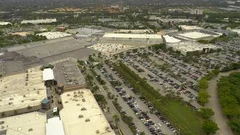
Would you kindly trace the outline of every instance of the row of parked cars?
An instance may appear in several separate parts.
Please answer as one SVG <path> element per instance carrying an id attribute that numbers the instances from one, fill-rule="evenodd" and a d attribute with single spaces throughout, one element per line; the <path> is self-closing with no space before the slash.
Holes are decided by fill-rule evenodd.
<path id="1" fill-rule="evenodd" d="M 142 99 L 143 103 L 145 103 L 147 105 L 150 110 L 150 113 L 154 113 L 162 122 L 166 124 L 166 125 L 173 133 L 177 133 L 177 131 L 171 124 L 159 111 L 155 110 L 155 108 L 151 105 L 152 104 L 145 99 L 145 98 L 140 96 L 141 97 L 139 97 L 141 101 Z"/>
<path id="2" fill-rule="evenodd" d="M 124 89 L 120 86 L 119 87 L 115 87 L 115 89 L 123 99 L 129 106 L 140 120 L 141 120 L 151 133 L 151 134 L 156 135 L 161 135 L 163 134 L 161 130 L 161 124 L 159 123 L 154 123 L 146 112 L 142 111 L 139 107 L 139 106 L 136 101 L 134 97 L 128 95 Z M 162 116 L 161 116 L 160 112 L 156 111 L 152 105 L 141 97 L 140 98 L 143 102 L 145 104 L 148 106 L 149 112 L 153 114 L 153 113 L 157 115 L 162 122 L 166 124 L 169 129 L 174 133 L 177 133 L 177 130 Z M 111 69 L 118 77 L 124 81 L 123 79 L 116 71 L 111 65 L 109 65 Z M 135 93 L 136 90 L 129 84 L 127 86 L 129 90 L 133 91 Z"/>
<path id="3" fill-rule="evenodd" d="M 167 89 L 171 89 L 174 88 L 179 91 L 182 92 L 186 90 L 187 90 L 186 95 L 187 96 L 191 99 L 194 100 L 196 100 L 196 95 L 194 95 L 191 91 L 190 93 L 190 88 L 187 89 L 187 86 L 181 88 L 181 84 L 185 84 L 186 83 L 176 82 L 177 79 L 174 79 L 168 76 L 168 74 L 167 74 L 162 71 L 161 71 L 155 67 L 155 66 L 148 62 L 144 60 L 140 60 L 136 58 L 129 57 L 125 57 L 123 60 L 128 63 L 133 67 L 136 67 L 136 62 L 141 65 L 154 74 L 154 76 L 150 74 L 147 74 L 149 78 L 150 81 L 158 83 L 158 84 Z M 171 87 L 173 88 L 170 88 Z"/>

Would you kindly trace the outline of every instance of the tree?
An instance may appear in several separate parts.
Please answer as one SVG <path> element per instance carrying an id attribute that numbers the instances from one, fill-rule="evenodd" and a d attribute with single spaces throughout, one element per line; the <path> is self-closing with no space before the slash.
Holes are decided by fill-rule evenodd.
<path id="1" fill-rule="evenodd" d="M 205 119 L 211 119 L 209 118 L 215 114 L 213 110 L 210 108 L 201 108 L 199 112 L 200 116 Z"/>
<path id="2" fill-rule="evenodd" d="M 219 129 L 216 123 L 211 120 L 205 120 L 203 123 L 203 124 L 202 128 L 204 132 L 208 135 L 216 133 L 217 130 Z"/>
<path id="3" fill-rule="evenodd" d="M 117 126 L 119 124 L 117 123 L 121 120 L 120 119 L 119 115 L 115 114 L 114 116 L 113 114 L 113 118 Z"/>
<path id="4" fill-rule="evenodd" d="M 200 90 L 198 94 L 198 102 L 202 105 L 206 104 L 207 102 L 208 104 L 208 98 L 210 97 L 208 93 L 206 93 L 208 92 L 204 90 Z"/>
<path id="5" fill-rule="evenodd" d="M 203 78 L 199 80 L 198 83 L 198 88 L 201 89 L 207 89 L 208 87 L 208 83 L 207 79 Z"/>

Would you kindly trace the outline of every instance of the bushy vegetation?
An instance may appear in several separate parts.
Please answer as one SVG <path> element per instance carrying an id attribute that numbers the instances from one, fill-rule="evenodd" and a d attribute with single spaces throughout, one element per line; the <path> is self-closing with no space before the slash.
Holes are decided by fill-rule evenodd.
<path id="1" fill-rule="evenodd" d="M 28 35 L 25 37 L 20 36 L 16 35 L 9 35 L 5 36 L 0 36 L 0 47 L 5 47 L 13 45 L 27 43 L 31 42 L 36 41 L 46 40 L 47 38 L 43 36 L 32 35 Z"/>
<path id="2" fill-rule="evenodd" d="M 126 123 L 134 135 L 135 133 L 136 135 L 136 131 L 132 124 L 133 122 L 133 118 L 130 116 L 128 116 L 122 113 L 120 113 L 121 117 L 121 119 L 122 119 L 124 123 Z M 118 111 L 119 112 L 121 112 L 122 108 L 119 104 L 120 103 L 118 103 L 114 101 L 112 101 L 113 104 Z"/>
<path id="3" fill-rule="evenodd" d="M 115 69 L 116 69 L 121 76 L 125 78 L 123 79 L 132 86 L 136 92 L 138 92 L 142 96 L 152 103 L 155 108 L 160 112 L 177 128 L 181 130 L 181 134 L 189 134 L 193 135 L 202 134 L 202 127 L 201 129 L 202 120 L 197 114 L 197 113 L 193 111 L 190 107 L 185 104 L 179 99 L 166 96 L 166 97 L 162 96 L 152 87 L 145 80 L 141 78 L 121 62 L 118 65 L 114 64 Z"/>
<path id="4" fill-rule="evenodd" d="M 107 102 L 103 95 L 99 94 L 94 94 L 94 96 L 96 100 L 99 104 L 105 104 L 103 105 L 107 104 Z"/>
<path id="5" fill-rule="evenodd" d="M 231 128 L 233 130 L 234 134 L 239 135 L 240 133 L 240 93 L 240 74 L 239 72 L 237 73 L 232 73 L 230 76 L 221 78 L 218 84 L 218 95 L 221 106 L 224 114 L 227 116 L 228 120 L 228 124 Z"/>
<path id="6" fill-rule="evenodd" d="M 101 85 L 105 85 L 106 83 L 101 77 L 101 76 L 96 73 L 93 69 L 90 69 L 90 70 L 94 76 L 95 76 L 97 80 Z"/>
<path id="7" fill-rule="evenodd" d="M 230 64 L 222 69 L 222 72 L 228 72 L 228 71 L 240 69 L 240 63 L 234 63 Z"/>
<path id="8" fill-rule="evenodd" d="M 215 77 L 219 74 L 219 70 L 215 69 L 216 70 L 213 70 L 209 73 L 203 77 L 198 81 L 198 89 L 199 87 L 198 100 L 199 104 L 204 105 L 207 103 L 208 103 L 208 98 L 210 97 L 206 89 L 208 88 L 208 81 Z"/>

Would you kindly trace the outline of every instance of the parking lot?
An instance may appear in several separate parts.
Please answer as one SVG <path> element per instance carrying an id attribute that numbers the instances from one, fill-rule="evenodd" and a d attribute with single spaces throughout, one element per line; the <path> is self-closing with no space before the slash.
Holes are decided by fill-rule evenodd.
<path id="1" fill-rule="evenodd" d="M 134 123 L 132 124 L 136 129 L 136 130 L 140 132 L 141 131 L 145 132 L 145 134 L 150 134 L 148 133 L 155 134 L 174 134 L 176 131 L 167 120 L 163 118 L 160 114 L 154 110 L 153 106 L 141 97 L 135 93 L 131 86 L 126 86 L 123 82 L 123 81 L 118 74 L 112 67 L 105 64 L 99 69 L 95 71 L 100 74 L 101 74 L 102 78 L 103 78 L 112 85 L 113 92 L 112 90 L 111 92 L 117 95 L 119 95 L 118 101 L 123 108 L 124 109 L 120 112 L 132 116 L 134 119 Z M 141 127 L 146 126 L 143 128 Z"/>
<path id="2" fill-rule="evenodd" d="M 142 77 L 146 78 L 151 86 L 153 86 L 157 91 L 159 88 L 159 92 L 163 95 L 169 94 L 169 93 L 173 92 L 177 95 L 183 98 L 184 101 L 196 109 L 200 107 L 196 100 L 197 96 L 198 89 L 197 86 L 197 80 L 202 76 L 206 73 L 205 72 L 197 70 L 197 69 L 191 66 L 185 65 L 168 57 L 167 56 L 163 57 L 165 55 L 161 54 L 157 55 L 152 53 L 147 54 L 152 57 L 157 61 L 161 61 L 161 64 L 166 64 L 166 62 L 169 66 L 165 69 L 161 68 L 162 65 L 154 63 L 148 60 L 149 61 L 138 56 L 141 54 L 131 54 L 124 57 L 123 60 L 130 68 Z"/>

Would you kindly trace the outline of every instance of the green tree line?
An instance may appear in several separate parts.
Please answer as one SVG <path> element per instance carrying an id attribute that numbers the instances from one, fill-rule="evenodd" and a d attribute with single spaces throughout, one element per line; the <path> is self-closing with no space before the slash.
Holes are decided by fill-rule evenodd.
<path id="1" fill-rule="evenodd" d="M 231 76 L 226 77 L 222 77 L 218 83 L 218 95 L 219 99 L 222 109 L 223 113 L 227 116 L 228 120 L 228 124 L 231 128 L 233 132 L 235 135 L 239 135 L 240 133 L 240 93 L 240 74 L 239 72 L 237 73 L 233 73 L 229 75 Z"/>

